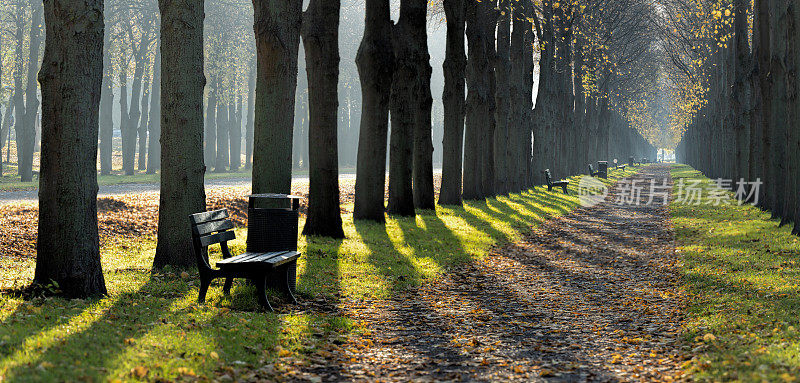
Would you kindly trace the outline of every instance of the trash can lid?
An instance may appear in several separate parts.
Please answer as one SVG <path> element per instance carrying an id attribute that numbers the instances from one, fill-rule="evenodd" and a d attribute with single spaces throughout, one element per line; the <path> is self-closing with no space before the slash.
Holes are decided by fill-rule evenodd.
<path id="1" fill-rule="evenodd" d="M 286 194 L 268 193 L 264 193 L 262 194 L 254 194 L 248 195 L 248 198 L 254 198 L 275 199 L 301 199 L 305 198 L 301 196 Z"/>

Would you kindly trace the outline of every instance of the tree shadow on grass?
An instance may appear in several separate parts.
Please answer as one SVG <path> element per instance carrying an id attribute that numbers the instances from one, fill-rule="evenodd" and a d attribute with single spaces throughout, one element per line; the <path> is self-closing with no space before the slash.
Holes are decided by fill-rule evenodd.
<path id="1" fill-rule="evenodd" d="M 60 381 L 125 379 L 146 377 L 150 378 L 175 379 L 182 375 L 203 374 L 214 368 L 215 362 L 209 355 L 210 351 L 235 355 L 246 360 L 241 349 L 247 341 L 234 341 L 231 331 L 243 326 L 236 315 L 223 327 L 215 317 L 230 310 L 223 308 L 208 309 L 196 304 L 196 289 L 183 280 L 167 275 L 155 275 L 139 288 L 103 299 L 80 303 L 83 312 L 69 319 L 69 328 L 55 327 L 39 335 L 41 339 L 26 346 L 17 357 L 5 362 L 6 378 L 20 380 L 50 379 Z M 279 323 L 275 315 L 259 313 L 252 318 L 260 318 L 258 328 L 267 339 L 276 333 Z"/>

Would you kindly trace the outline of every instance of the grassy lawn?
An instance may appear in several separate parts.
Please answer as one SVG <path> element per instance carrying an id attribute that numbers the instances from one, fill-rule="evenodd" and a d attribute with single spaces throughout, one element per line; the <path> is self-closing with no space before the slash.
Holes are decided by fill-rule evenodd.
<path id="1" fill-rule="evenodd" d="M 791 227 L 778 228 L 778 222 L 770 220 L 770 214 L 750 205 L 741 206 L 737 204 L 721 206 L 702 204 L 696 206 L 674 201 L 671 207 L 689 298 L 686 337 L 697 357 L 685 366 L 700 381 L 795 381 L 800 373 L 800 238 L 791 235 Z M 702 181 L 703 196 L 716 186 L 698 172 L 686 166 L 677 165 L 671 170 L 677 186 L 679 178 Z"/>
<path id="2" fill-rule="evenodd" d="M 12 291 L 0 292 L 0 381 L 155 380 L 173 380 L 197 376 L 212 379 L 228 376 L 234 379 L 265 378 L 295 374 L 295 367 L 329 357 L 344 347 L 358 347 L 347 343 L 348 336 L 363 331 L 362 326 L 341 314 L 319 310 L 302 311 L 284 304 L 278 314 L 258 312 L 252 288 L 244 283 L 235 284 L 231 296 L 223 296 L 220 284 L 212 285 L 205 306 L 196 303 L 198 281 L 195 273 L 151 273 L 150 267 L 155 249 L 155 238 L 132 238 L 113 241 L 102 248 L 104 272 L 110 296 L 100 299 L 67 301 L 59 298 L 22 299 Z M 573 182 L 571 197 L 541 188 L 510 196 L 469 203 L 463 208 L 440 207 L 435 211 L 423 211 L 413 218 L 388 218 L 386 226 L 352 221 L 351 215 L 344 216 L 346 240 L 299 237 L 301 256 L 298 272 L 298 290 L 302 300 L 329 303 L 377 300 L 391 295 L 396 291 L 434 279 L 449 267 L 484 257 L 492 246 L 516 240 L 526 231 L 550 215 L 562 214 L 578 207 L 577 182 Z M 13 263 L 17 269 L 16 276 L 32 277 L 34 260 L 4 259 L 0 257 L 0 263 Z M 238 239 L 231 246 L 234 251 L 244 251 L 246 231 L 237 228 Z M 611 173 L 614 179 L 636 173 L 636 168 Z M 216 250 L 211 259 L 220 256 Z"/>

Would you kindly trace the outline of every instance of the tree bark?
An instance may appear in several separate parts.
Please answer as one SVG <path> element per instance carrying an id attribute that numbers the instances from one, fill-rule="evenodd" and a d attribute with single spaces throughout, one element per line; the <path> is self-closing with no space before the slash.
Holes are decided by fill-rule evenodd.
<path id="1" fill-rule="evenodd" d="M 385 222 L 384 207 L 388 123 L 390 97 L 394 67 L 394 56 L 392 47 L 390 9 L 389 0 L 366 0 L 365 21 L 365 31 L 356 58 L 362 92 L 362 115 L 359 134 L 354 209 L 354 218 L 372 220 L 381 223 Z"/>
<path id="2" fill-rule="evenodd" d="M 462 205 L 462 165 L 465 111 L 465 81 L 466 71 L 465 34 L 465 7 L 464 0 L 444 0 L 444 10 L 446 15 L 447 33 L 445 61 L 443 65 L 444 81 L 444 89 L 442 98 L 444 109 L 444 125 L 442 171 L 442 177 L 439 200 L 439 205 Z"/>
<path id="3" fill-rule="evenodd" d="M 488 45 L 494 40 L 487 35 L 487 19 L 492 19 L 492 5 L 488 2 L 477 2 L 467 1 L 466 19 L 467 23 L 466 32 L 469 53 L 466 74 L 468 92 L 466 103 L 467 107 L 465 123 L 465 145 L 463 198 L 469 200 L 482 199 L 491 194 L 491 190 L 487 189 L 486 179 L 494 180 L 493 175 L 486 172 L 493 171 L 493 156 L 489 157 L 491 142 L 487 133 L 494 130 L 490 126 L 494 125 L 494 96 L 491 82 L 495 74 L 491 73 L 490 57 L 493 48 Z M 490 167 L 486 162 L 492 163 Z"/>
<path id="4" fill-rule="evenodd" d="M 432 129 L 432 100 L 431 86 L 432 68 L 430 64 L 430 55 L 428 50 L 427 31 L 427 0 L 413 0 L 413 10 L 409 10 L 407 29 L 409 41 L 412 45 L 413 56 L 410 57 L 416 70 L 417 92 L 412 99 L 415 108 L 414 113 L 412 177 L 413 181 L 413 198 L 414 206 L 419 209 L 430 210 L 435 209 L 435 202 L 433 176 L 433 154 Z"/>
<path id="5" fill-rule="evenodd" d="M 39 198 L 39 220 L 37 242 L 37 258 L 34 283 L 45 285 L 55 281 L 64 296 L 77 298 L 107 294 L 100 260 L 97 212 L 97 159 L 99 120 L 99 106 L 103 74 L 103 0 L 48 0 L 45 7 L 46 27 L 46 41 L 43 65 L 38 77 L 42 87 L 43 132 Z"/>
<path id="6" fill-rule="evenodd" d="M 424 132 L 425 128 L 418 127 L 424 114 L 421 100 L 424 96 L 423 81 L 420 77 L 430 78 L 430 69 L 427 63 L 428 58 L 427 49 L 422 49 L 423 44 L 427 48 L 425 32 L 427 5 L 426 0 L 401 0 L 399 21 L 392 30 L 392 42 L 395 58 L 395 68 L 392 81 L 391 102 L 391 128 L 390 151 L 389 191 L 387 211 L 390 215 L 411 216 L 415 215 L 415 194 L 412 188 L 414 168 L 413 162 L 418 160 L 414 154 L 417 140 L 415 136 L 417 131 Z M 430 146 L 430 117 L 428 117 L 427 140 Z M 426 149 L 420 149 L 419 156 L 424 158 Z M 420 141 L 424 141 L 426 137 L 421 137 Z M 431 94 L 429 88 L 426 93 Z M 425 146 L 423 142 L 418 146 Z"/>
<path id="7" fill-rule="evenodd" d="M 496 39 L 495 78 L 496 84 L 495 101 L 497 106 L 495 111 L 494 152 L 494 171 L 495 179 L 494 186 L 497 194 L 504 195 L 513 189 L 511 179 L 519 179 L 516 173 L 516 164 L 513 147 L 518 149 L 518 145 L 509 145 L 513 142 L 510 131 L 513 129 L 511 120 L 510 65 L 511 23 L 511 9 L 509 5 L 509 0 L 500 0 L 500 15 L 497 22 Z"/>
<path id="8" fill-rule="evenodd" d="M 298 67 L 298 54 L 301 22 L 302 0 L 253 0 L 255 12 L 255 32 L 258 64 L 255 107 L 254 146 L 252 189 L 254 193 L 289 193 L 291 188 L 293 124 Z"/>
<path id="9" fill-rule="evenodd" d="M 203 34 L 204 4 L 202 0 L 158 0 L 161 13 L 161 51 L 162 55 L 161 110 L 161 140 L 162 166 L 158 229 L 158 240 L 153 268 L 162 268 L 168 265 L 180 268 L 188 268 L 196 265 L 193 255 L 188 215 L 206 210 L 204 185 L 203 142 L 203 92 L 206 81 L 204 73 Z"/>
<path id="10" fill-rule="evenodd" d="M 149 131 L 147 165 L 147 174 L 154 174 L 161 166 L 161 144 L 160 144 L 161 130 L 161 48 L 159 43 L 156 48 L 156 52 L 154 62 L 153 87 L 150 105 L 150 122 L 148 126 Z"/>
<path id="11" fill-rule="evenodd" d="M 309 100 L 309 196 L 307 218 L 302 234 L 325 236 L 335 238 L 344 238 L 340 209 L 340 202 L 338 176 L 338 144 L 337 139 L 339 63 L 338 35 L 340 14 L 340 0 L 311 0 L 303 16 L 302 34 L 305 53 Z"/>

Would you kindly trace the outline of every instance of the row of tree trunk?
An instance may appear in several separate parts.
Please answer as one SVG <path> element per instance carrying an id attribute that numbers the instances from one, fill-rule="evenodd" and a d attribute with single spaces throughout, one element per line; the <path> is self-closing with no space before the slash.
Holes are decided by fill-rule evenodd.
<path id="1" fill-rule="evenodd" d="M 793 234 L 800 234 L 800 127 L 798 123 L 800 101 L 797 97 L 800 86 L 797 75 L 800 70 L 800 41 L 797 37 L 800 24 L 800 0 L 755 0 L 752 6 L 749 0 L 734 0 L 733 29 L 721 32 L 734 34 L 734 43 L 715 50 L 710 59 L 708 101 L 685 133 L 676 151 L 679 160 L 691 165 L 711 177 L 733 180 L 731 187 L 739 192 L 739 181 L 746 181 L 744 192 L 748 195 L 755 193 L 755 182 L 764 182 L 758 189 L 758 205 L 780 220 L 781 225 L 794 223 Z M 748 11 L 753 13 L 753 28 L 749 28 Z"/>
<path id="2" fill-rule="evenodd" d="M 591 156 L 577 158 L 572 153 L 583 128 L 584 100 L 578 95 L 580 117 L 575 119 L 572 34 L 565 20 L 574 19 L 547 0 L 542 23 L 534 16 L 539 38 L 547 41 L 541 61 L 543 76 L 539 85 L 539 101 L 533 110 L 533 28 L 529 15 L 537 15 L 529 0 L 513 9 L 511 1 L 501 1 L 499 13 L 491 1 L 445 0 L 448 28 L 445 99 L 445 164 L 441 203 L 456 203 L 530 188 L 540 170 L 547 168 L 576 172 Z M 44 104 L 40 219 L 35 284 L 58 282 L 68 297 L 105 294 L 98 248 L 96 159 L 98 143 L 99 112 L 104 87 L 102 0 L 68 1 L 68 11 L 55 12 L 51 3 L 46 10 L 47 40 L 44 65 L 40 75 Z M 312 0 L 304 14 L 301 1 L 254 0 L 257 71 L 254 76 L 252 165 L 253 193 L 289 193 L 291 184 L 292 139 L 300 37 L 304 42 L 309 93 L 309 139 L 310 183 L 309 205 L 305 234 L 343 237 L 339 203 L 337 152 L 339 2 Z M 416 209 L 434 209 L 432 159 L 430 69 L 426 30 L 427 0 L 402 0 L 398 24 L 391 23 L 389 0 L 366 0 L 366 26 L 357 59 L 363 97 L 354 217 L 384 222 L 384 214 L 413 215 Z M 159 0 L 161 19 L 160 72 L 158 110 L 162 172 L 157 245 L 153 268 L 172 267 L 189 268 L 194 263 L 188 215 L 205 210 L 204 175 L 213 158 L 216 170 L 232 165 L 229 144 L 242 138 L 230 129 L 231 121 L 241 128 L 241 105 L 224 104 L 213 92 L 204 118 L 203 0 Z M 601 98 L 587 103 L 597 116 L 596 144 L 587 141 L 599 160 L 644 144 L 630 130 L 630 125 Z M 141 82 L 137 60 L 130 109 L 124 80 L 121 101 L 125 171 L 132 171 L 136 134 L 141 138 Z M 387 141 L 390 158 L 388 207 L 384 207 Z M 471 56 L 464 55 L 465 38 Z M 534 143 L 542 152 L 531 151 Z"/>

